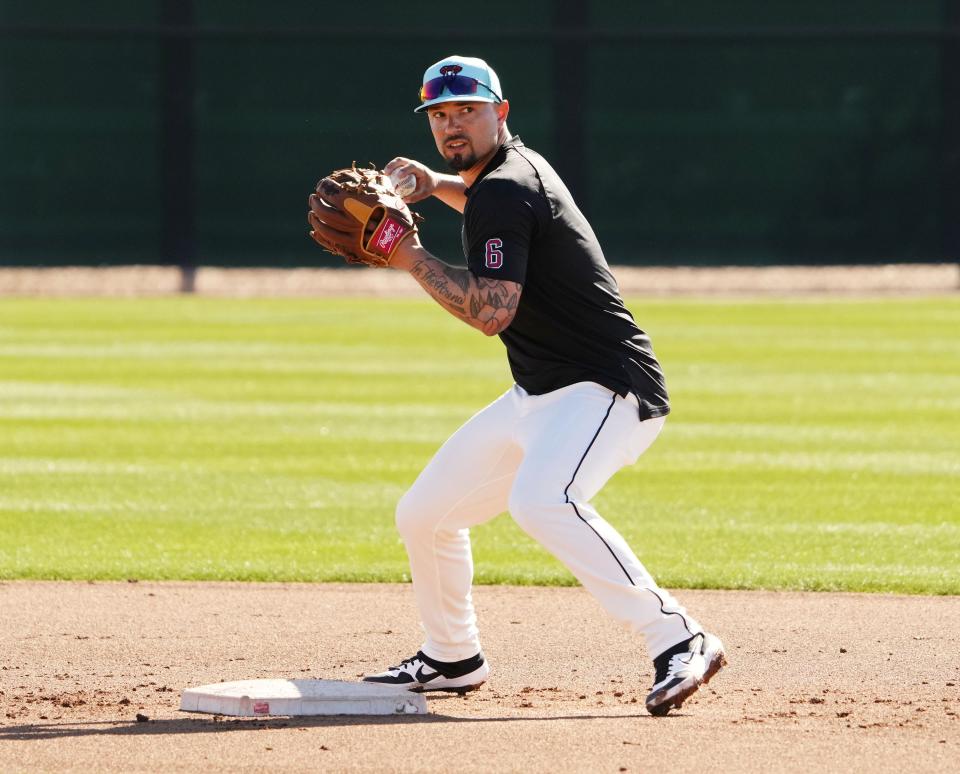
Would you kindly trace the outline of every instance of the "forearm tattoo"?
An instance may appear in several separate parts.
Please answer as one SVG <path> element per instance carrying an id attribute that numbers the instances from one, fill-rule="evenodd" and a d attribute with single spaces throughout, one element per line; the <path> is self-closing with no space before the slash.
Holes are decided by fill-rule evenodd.
<path id="1" fill-rule="evenodd" d="M 453 280 L 451 276 L 452 268 L 441 264 L 442 268 L 435 267 L 425 260 L 418 260 L 410 270 L 411 275 L 443 306 L 458 316 L 465 315 L 465 295 L 470 285 Z"/>
<path id="2" fill-rule="evenodd" d="M 489 335 L 500 333 L 512 320 L 518 305 L 522 287 L 519 283 L 506 282 L 482 277 L 476 277 L 467 269 L 461 269 L 449 266 L 436 259 L 419 259 L 410 270 L 410 274 L 445 308 L 458 318 Z"/>

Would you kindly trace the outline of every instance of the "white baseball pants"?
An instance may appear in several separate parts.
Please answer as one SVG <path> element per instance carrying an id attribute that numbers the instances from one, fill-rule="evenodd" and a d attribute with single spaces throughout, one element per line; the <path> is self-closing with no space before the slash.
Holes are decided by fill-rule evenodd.
<path id="1" fill-rule="evenodd" d="M 656 438 L 664 423 L 664 417 L 640 421 L 635 397 L 623 398 L 593 382 L 582 382 L 542 395 L 530 395 L 516 385 L 465 423 L 443 445 L 397 505 L 396 522 L 409 556 L 414 593 L 426 635 L 423 653 L 440 661 L 460 661 L 481 651 L 471 592 L 473 563 L 468 529 L 508 510 L 518 525 L 560 560 L 609 613 L 643 635 L 651 658 L 702 630 L 670 594 L 659 588 L 618 532 L 588 503 L 620 467 L 634 463 Z"/>

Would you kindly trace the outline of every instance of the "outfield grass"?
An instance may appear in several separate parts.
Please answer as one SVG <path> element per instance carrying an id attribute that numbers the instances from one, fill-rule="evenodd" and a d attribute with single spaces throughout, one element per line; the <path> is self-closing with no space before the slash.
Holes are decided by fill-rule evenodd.
<path id="1" fill-rule="evenodd" d="M 426 300 L 0 299 L 0 578 L 334 580 L 399 580 L 407 578 L 406 556 L 393 527 L 392 506 L 438 445 L 470 414 L 510 384 L 502 346 L 457 322 Z M 939 299 L 795 301 L 635 300 L 630 305 L 652 336 L 668 377 L 675 409 L 662 436 L 636 466 L 620 473 L 595 501 L 663 584 L 674 587 L 781 588 L 960 593 L 960 301 Z M 503 516 L 473 531 L 478 582 L 571 583 L 569 573 Z"/>

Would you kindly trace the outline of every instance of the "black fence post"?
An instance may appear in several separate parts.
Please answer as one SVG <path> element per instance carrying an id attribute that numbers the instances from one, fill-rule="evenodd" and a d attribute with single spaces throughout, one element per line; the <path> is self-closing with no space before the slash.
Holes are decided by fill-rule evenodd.
<path id="1" fill-rule="evenodd" d="M 586 90 L 586 48 L 591 44 L 587 36 L 576 37 L 560 35 L 553 39 L 554 81 L 554 132 L 556 147 L 555 166 L 576 200 L 579 207 L 589 216 L 585 121 L 586 107 L 583 96 Z M 554 28 L 558 31 L 583 31 L 587 28 L 589 5 L 585 0 L 555 0 L 554 15 Z"/>
<path id="2" fill-rule="evenodd" d="M 943 0 L 945 33 L 942 39 L 941 68 L 941 107 L 942 113 L 941 138 L 941 228 L 943 259 L 960 263 L 960 0 Z"/>
<path id="3" fill-rule="evenodd" d="M 161 227 L 161 250 L 164 263 L 181 266 L 181 292 L 193 292 L 195 285 L 197 254 L 195 216 L 195 128 L 194 105 L 195 84 L 192 28 L 194 24 L 194 0 L 161 0 L 160 7 L 161 38 L 160 43 L 160 175 L 162 218 Z"/>

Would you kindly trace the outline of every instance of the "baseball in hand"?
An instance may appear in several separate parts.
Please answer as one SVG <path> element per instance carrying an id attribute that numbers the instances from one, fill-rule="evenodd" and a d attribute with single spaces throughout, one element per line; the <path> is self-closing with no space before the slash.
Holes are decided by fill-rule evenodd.
<path id="1" fill-rule="evenodd" d="M 393 172 L 390 176 L 391 181 L 398 196 L 402 198 L 408 196 L 414 192 L 417 186 L 416 176 L 412 173 L 402 177 L 397 172 Z"/>

